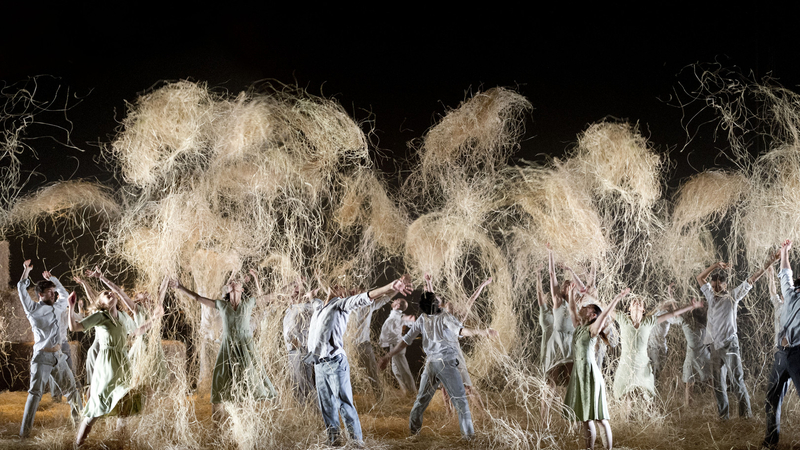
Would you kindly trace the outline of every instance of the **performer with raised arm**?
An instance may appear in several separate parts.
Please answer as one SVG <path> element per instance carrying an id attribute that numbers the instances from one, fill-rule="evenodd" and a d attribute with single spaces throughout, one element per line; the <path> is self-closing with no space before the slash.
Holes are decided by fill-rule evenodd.
<path id="1" fill-rule="evenodd" d="M 223 402 L 241 402 L 245 397 L 255 400 L 269 400 L 277 395 L 270 380 L 260 369 L 250 326 L 250 317 L 256 304 L 256 296 L 248 295 L 244 288 L 250 277 L 246 275 L 243 281 L 236 280 L 233 272 L 223 290 L 223 300 L 213 300 L 200 295 L 183 286 L 177 279 L 171 279 L 168 286 L 191 297 L 205 307 L 217 309 L 222 319 L 223 327 L 220 346 L 213 371 L 211 391 L 212 415 L 217 421 L 221 421 L 225 413 Z"/>
<path id="2" fill-rule="evenodd" d="M 648 343 L 652 332 L 659 325 L 694 309 L 701 308 L 704 304 L 696 299 L 692 299 L 692 304 L 668 313 L 644 316 L 644 302 L 639 298 L 634 298 L 631 302 L 629 308 L 629 314 L 617 314 L 616 320 L 620 327 L 620 332 L 622 349 L 619 363 L 615 376 L 613 385 L 615 398 L 625 400 L 625 410 L 626 416 L 630 411 L 630 396 L 639 390 L 647 401 L 655 395 L 654 375 L 651 361 L 648 355 Z"/>
<path id="3" fill-rule="evenodd" d="M 308 352 L 307 361 L 315 363 L 315 371 L 317 394 L 328 436 L 329 444 L 334 445 L 341 445 L 339 412 L 351 437 L 357 446 L 364 445 L 360 422 L 353 400 L 348 359 L 344 350 L 343 339 L 349 314 L 357 308 L 370 305 L 374 300 L 388 295 L 393 296 L 397 294 L 408 295 L 412 289 L 409 275 L 404 275 L 386 286 L 348 297 L 343 286 L 327 285 L 326 301 L 314 300 L 314 312 L 311 319 L 308 340 Z"/>
<path id="4" fill-rule="evenodd" d="M 380 337 L 380 345 L 388 351 L 398 344 L 402 338 L 402 330 L 403 326 L 411 326 L 415 320 L 415 316 L 411 315 L 404 315 L 403 312 L 407 309 L 408 305 L 407 301 L 402 298 L 397 298 L 391 302 L 392 309 L 389 316 L 382 325 Z M 405 348 L 394 356 L 391 361 L 392 371 L 404 395 L 412 394 L 416 394 L 417 390 L 414 376 L 412 374 L 407 361 Z"/>
<path id="5" fill-rule="evenodd" d="M 29 275 L 33 267 L 29 259 L 23 262 L 23 273 L 17 285 L 18 294 L 24 311 L 31 325 L 34 337 L 34 344 L 30 367 L 30 384 L 20 429 L 20 437 L 27 438 L 32 428 L 36 411 L 41 399 L 45 385 L 52 378 L 70 402 L 72 420 L 79 423 L 82 406 L 81 397 L 77 389 L 73 373 L 67 364 L 67 357 L 62 351 L 62 333 L 61 328 L 65 325 L 61 321 L 62 314 L 70 308 L 67 300 L 68 294 L 57 278 L 45 270 L 42 274 L 44 280 L 37 282 L 35 288 L 39 301 L 34 303 L 27 291 L 30 282 Z"/>
<path id="6" fill-rule="evenodd" d="M 91 382 L 96 358 L 99 351 L 100 343 L 95 332 L 94 341 L 87 352 L 85 361 L 86 381 L 88 386 Z M 82 278 L 74 275 L 73 280 L 82 286 L 86 295 L 88 304 L 86 309 L 91 312 L 94 311 L 94 306 L 98 297 L 96 291 Z M 83 313 L 79 311 L 80 314 L 75 315 L 76 320 L 79 321 L 83 319 Z M 87 270 L 86 273 L 90 274 L 94 272 Z M 78 302 L 79 308 L 80 309 L 81 302 Z M 91 389 L 89 389 L 89 393 L 91 393 Z"/>
<path id="7" fill-rule="evenodd" d="M 293 384 L 295 397 L 301 402 L 305 402 L 314 390 L 314 365 L 305 361 L 310 322 L 314 309 L 312 301 L 318 289 L 302 294 L 300 290 L 302 283 L 298 283 L 298 288 L 291 304 L 285 312 L 283 323 L 283 337 L 288 356 L 290 372 L 290 378 Z"/>
<path id="8" fill-rule="evenodd" d="M 614 310 L 617 304 L 631 289 L 625 289 L 615 297 L 604 311 L 597 303 L 587 304 L 580 308 L 577 306 L 576 293 L 577 286 L 573 286 L 568 293 L 569 311 L 575 330 L 573 341 L 574 361 L 565 400 L 566 405 L 574 415 L 574 419 L 584 424 L 586 448 L 594 449 L 596 437 L 595 421 L 598 421 L 605 431 L 608 449 L 613 448 L 613 436 L 608 422 L 609 414 L 604 381 L 602 373 L 597 365 L 595 354 L 596 340 L 605 327 L 605 322 L 610 312 Z"/>
<path id="9" fill-rule="evenodd" d="M 106 415 L 116 415 L 120 417 L 117 427 L 121 428 L 123 418 L 129 415 L 138 413 L 141 409 L 141 396 L 131 392 L 132 384 L 131 364 L 128 356 L 127 337 L 130 329 L 139 334 L 142 329 L 136 329 L 131 318 L 124 312 L 117 309 L 119 298 L 115 292 L 108 290 L 100 293 L 95 300 L 97 311 L 79 322 L 70 313 L 70 330 L 75 331 L 86 331 L 94 327 L 97 339 L 100 343 L 91 383 L 91 395 L 84 410 L 84 418 L 76 437 L 76 446 L 82 445 L 97 419 Z M 70 297 L 70 305 L 74 305 L 76 298 L 74 293 Z"/>
<path id="10" fill-rule="evenodd" d="M 789 380 L 793 382 L 797 391 L 800 392 L 800 279 L 793 279 L 793 272 L 790 265 L 789 254 L 792 247 L 792 240 L 786 240 L 782 245 L 780 251 L 780 265 L 779 278 L 784 301 L 782 305 L 780 317 L 780 331 L 778 335 L 779 342 L 776 349 L 774 363 L 769 378 L 769 382 L 766 394 L 766 434 L 763 444 L 765 448 L 776 449 L 780 438 L 780 417 L 782 402 L 787 391 Z"/>
<path id="11" fill-rule="evenodd" d="M 715 262 L 696 277 L 698 283 L 708 302 L 708 318 L 706 342 L 712 345 L 711 352 L 711 367 L 718 412 L 720 419 L 727 420 L 730 416 L 726 382 L 726 378 L 731 382 L 739 404 L 739 417 L 752 417 L 749 395 L 745 384 L 737 332 L 737 310 L 739 302 L 751 290 L 754 283 L 764 274 L 768 267 L 780 258 L 780 253 L 770 256 L 765 266 L 757 271 L 730 293 L 727 290 L 727 278 L 723 270 L 729 269 L 725 262 Z M 711 282 L 707 281 L 711 274 Z M 721 270 L 712 274 L 717 269 Z"/>
<path id="12" fill-rule="evenodd" d="M 410 414 L 409 424 L 411 433 L 416 436 L 422 427 L 423 415 L 440 384 L 448 391 L 453 405 L 458 413 L 460 429 L 463 437 L 469 439 L 474 434 L 474 430 L 464 384 L 458 368 L 460 348 L 458 342 L 458 336 L 497 336 L 498 332 L 492 329 L 479 329 L 465 328 L 457 318 L 451 314 L 442 311 L 439 305 L 439 300 L 434 293 L 426 289 L 420 300 L 420 308 L 423 313 L 414 323 L 399 343 L 388 353 L 381 358 L 379 364 L 380 370 L 384 370 L 391 358 L 407 348 L 418 335 L 422 334 L 422 345 L 427 357 L 416 400 Z"/>

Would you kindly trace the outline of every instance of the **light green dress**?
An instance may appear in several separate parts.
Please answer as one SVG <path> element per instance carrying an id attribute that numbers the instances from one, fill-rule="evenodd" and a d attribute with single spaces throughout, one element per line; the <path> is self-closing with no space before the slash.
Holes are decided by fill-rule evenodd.
<path id="1" fill-rule="evenodd" d="M 567 302 L 562 302 L 560 306 L 552 310 L 553 320 L 552 331 L 547 342 L 544 365 L 545 371 L 547 373 L 561 365 L 569 364 L 573 362 L 573 334 L 575 329 L 569 314 Z"/>
<path id="2" fill-rule="evenodd" d="M 650 336 L 657 323 L 657 318 L 653 315 L 643 318 L 638 328 L 634 327 L 628 314 L 618 314 L 616 320 L 620 327 L 621 347 L 621 354 L 613 385 L 615 398 L 619 399 L 636 389 L 641 389 L 647 396 L 655 396 L 654 377 L 647 349 Z"/>
<path id="3" fill-rule="evenodd" d="M 223 328 L 222 333 L 222 339 L 212 376 L 211 403 L 219 403 L 227 401 L 233 402 L 248 398 L 255 400 L 261 400 L 273 398 L 276 394 L 272 383 L 257 363 L 257 358 L 250 326 L 250 317 L 255 304 L 255 298 L 244 298 L 235 310 L 228 301 L 216 300 L 216 307 L 220 314 Z"/>
<path id="4" fill-rule="evenodd" d="M 549 305 L 543 305 L 539 304 L 539 315 L 538 317 L 539 325 L 542 331 L 542 336 L 540 344 L 540 348 L 539 361 L 542 366 L 542 370 L 546 372 L 547 367 L 545 365 L 548 343 L 552 334 L 554 319 L 551 306 Z"/>
<path id="5" fill-rule="evenodd" d="M 133 326 L 133 322 L 128 315 L 121 311 L 117 312 L 117 318 L 113 318 L 108 311 L 99 311 L 84 319 L 80 322 L 86 330 L 95 328 L 95 338 L 99 345 L 91 380 L 91 396 L 84 409 L 83 415 L 87 418 L 92 418 L 107 415 L 128 415 L 138 413 L 141 409 L 141 401 L 140 396 L 131 392 L 131 367 L 127 351 L 127 336 L 129 328 Z"/>
<path id="6" fill-rule="evenodd" d="M 572 346 L 573 352 L 573 366 L 565 399 L 566 406 L 574 412 L 575 420 L 583 422 L 591 420 L 609 419 L 608 404 L 606 396 L 604 379 L 600 370 L 597 366 L 595 352 L 597 337 L 592 337 L 589 326 L 581 325 L 574 330 Z"/>
<path id="7" fill-rule="evenodd" d="M 155 387 L 164 385 L 168 380 L 169 372 L 160 339 L 152 344 L 155 346 L 152 360 L 148 362 L 148 367 L 144 370 L 148 375 L 147 384 Z M 145 333 L 136 337 L 132 345 L 128 354 L 132 364 L 136 365 L 139 359 L 146 354 L 149 343 L 149 333 Z M 150 319 L 150 315 L 146 308 L 137 303 L 133 306 L 135 310 L 134 314 L 135 330 L 143 325 Z"/>

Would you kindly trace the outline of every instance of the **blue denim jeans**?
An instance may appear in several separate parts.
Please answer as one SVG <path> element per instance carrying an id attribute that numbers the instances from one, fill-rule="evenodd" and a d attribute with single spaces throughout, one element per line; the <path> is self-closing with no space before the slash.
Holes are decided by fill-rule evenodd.
<path id="1" fill-rule="evenodd" d="M 350 378 L 350 368 L 346 354 L 340 354 L 327 361 L 315 364 L 315 372 L 318 401 L 328 434 L 329 442 L 333 443 L 338 440 L 340 424 L 339 413 L 340 413 L 352 440 L 362 441 L 363 437 L 359 419 L 354 403 Z"/>
<path id="2" fill-rule="evenodd" d="M 737 336 L 733 336 L 723 347 L 711 350 L 711 358 L 712 376 L 719 417 L 726 420 L 730 418 L 727 390 L 727 377 L 730 376 L 730 380 L 739 405 L 739 416 L 748 418 L 752 416 L 749 395 L 745 384 L 739 345 Z"/>
<path id="3" fill-rule="evenodd" d="M 427 362 L 420 380 L 420 386 L 416 400 L 410 414 L 409 426 L 412 434 L 418 434 L 422 426 L 423 414 L 433 397 L 440 384 L 444 385 L 458 414 L 460 430 L 463 436 L 469 438 L 474 434 L 470 411 L 462 378 L 458 370 L 458 359 L 444 360 L 439 359 Z"/>

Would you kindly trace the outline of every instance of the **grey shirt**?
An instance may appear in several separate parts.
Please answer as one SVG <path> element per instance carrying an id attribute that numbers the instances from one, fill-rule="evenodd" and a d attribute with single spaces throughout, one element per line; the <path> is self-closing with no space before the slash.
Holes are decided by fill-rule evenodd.
<path id="1" fill-rule="evenodd" d="M 745 295 L 752 289 L 752 285 L 745 280 L 736 288 L 731 293 L 725 292 L 718 294 L 714 293 L 710 283 L 707 283 L 701 286 L 701 290 L 708 302 L 708 309 L 707 332 L 705 339 L 706 344 L 713 344 L 714 349 L 718 349 L 726 345 L 731 339 L 737 335 L 737 313 L 738 304 Z"/>
<path id="2" fill-rule="evenodd" d="M 315 299 L 313 303 L 315 308 L 309 325 L 308 344 L 308 352 L 317 359 L 332 357 L 344 353 L 343 342 L 343 336 L 345 332 L 349 315 L 356 308 L 369 305 L 372 301 L 367 292 L 361 294 L 344 298 L 334 297 L 326 304 L 321 300 Z"/>
<path id="3" fill-rule="evenodd" d="M 444 311 L 435 315 L 421 314 L 403 337 L 403 341 L 409 346 L 417 336 L 422 334 L 422 345 L 429 361 L 437 359 L 446 360 L 453 360 L 458 358 L 460 353 L 460 347 L 458 341 L 459 334 L 463 325 L 457 318 L 450 314 Z"/>
<path id="4" fill-rule="evenodd" d="M 355 333 L 353 341 L 354 344 L 359 344 L 370 341 L 370 334 L 371 322 L 373 313 L 388 303 L 391 298 L 390 296 L 384 296 L 381 298 L 374 301 L 370 304 L 356 309 L 353 313 L 353 320 L 350 326 L 353 327 L 353 332 Z"/>
<path id="5" fill-rule="evenodd" d="M 31 325 L 34 337 L 33 359 L 43 349 L 58 346 L 59 350 L 62 342 L 62 332 L 67 325 L 62 320 L 62 315 L 68 309 L 67 291 L 56 277 L 52 276 L 48 279 L 55 284 L 58 297 L 52 306 L 33 301 L 27 291 L 30 281 L 26 279 L 18 282 L 17 286 L 19 297 L 26 315 Z"/>

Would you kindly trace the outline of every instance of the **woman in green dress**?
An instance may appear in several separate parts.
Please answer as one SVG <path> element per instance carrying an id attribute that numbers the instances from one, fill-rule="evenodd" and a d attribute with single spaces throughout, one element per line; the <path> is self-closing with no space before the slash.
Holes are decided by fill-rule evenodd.
<path id="1" fill-rule="evenodd" d="M 184 287 L 179 281 L 174 279 L 168 283 L 171 288 L 176 289 L 193 298 L 205 306 L 219 311 L 223 327 L 220 347 L 212 375 L 211 398 L 214 417 L 220 419 L 224 413 L 223 402 L 238 402 L 246 398 L 257 400 L 266 400 L 277 396 L 272 383 L 260 367 L 253 341 L 253 334 L 250 327 L 250 318 L 256 302 L 256 297 L 243 295 L 243 286 L 250 278 L 245 276 L 244 283 L 233 280 L 233 275 L 224 289 L 225 294 L 223 300 L 212 300 L 202 296 Z M 262 294 L 257 279 L 255 279 L 259 297 L 267 297 Z M 254 271 L 250 272 L 255 276 Z"/>
<path id="2" fill-rule="evenodd" d="M 620 327 L 621 345 L 621 354 L 613 385 L 615 399 L 625 399 L 626 416 L 630 409 L 631 396 L 637 391 L 641 391 L 647 401 L 655 395 L 654 377 L 650 359 L 648 355 L 648 342 L 653 331 L 657 325 L 703 305 L 700 301 L 693 299 L 692 304 L 677 310 L 657 316 L 653 315 L 644 316 L 644 303 L 639 297 L 630 302 L 629 315 L 623 314 L 618 314 L 616 320 Z"/>
<path id="3" fill-rule="evenodd" d="M 573 365 L 565 400 L 566 405 L 574 415 L 575 420 L 583 422 L 585 432 L 586 448 L 594 449 L 596 437 L 595 420 L 604 428 L 609 450 L 613 447 L 612 433 L 608 421 L 609 415 L 603 376 L 596 362 L 595 351 L 598 336 L 602 333 L 609 313 L 614 310 L 617 304 L 631 289 L 626 289 L 616 296 L 606 309 L 602 310 L 598 304 L 590 303 L 579 308 L 576 301 L 578 286 L 572 285 L 568 296 L 570 316 L 575 327 L 573 342 Z"/>
<path id="4" fill-rule="evenodd" d="M 91 396 L 83 411 L 84 419 L 79 428 L 75 441 L 78 446 L 82 445 L 97 419 L 106 415 L 117 415 L 121 417 L 137 413 L 141 408 L 140 397 L 131 391 L 131 367 L 127 352 L 127 334 L 133 326 L 133 321 L 128 315 L 117 309 L 118 295 L 111 291 L 103 291 L 97 296 L 95 303 L 98 311 L 78 322 L 70 309 L 69 320 L 70 331 L 84 331 L 94 328 L 99 347 L 91 383 Z M 69 298 L 70 305 L 74 306 L 77 297 L 73 291 Z"/>

